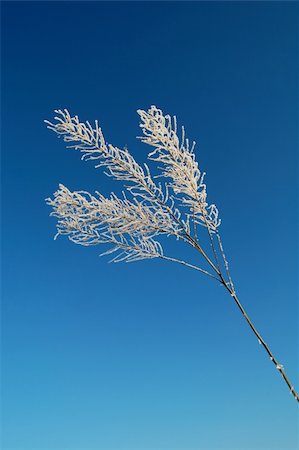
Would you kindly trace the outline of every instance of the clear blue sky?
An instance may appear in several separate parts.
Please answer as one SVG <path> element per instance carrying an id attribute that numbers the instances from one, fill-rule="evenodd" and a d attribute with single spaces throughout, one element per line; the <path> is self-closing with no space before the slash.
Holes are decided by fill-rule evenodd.
<path id="1" fill-rule="evenodd" d="M 299 389 L 298 371 L 297 162 L 298 140 L 298 3 L 292 2 L 110 2 L 2 2 L 2 29 L 3 229 L 3 434 L 4 450 L 294 450 L 298 448 L 297 405 L 230 298 L 216 283 L 180 266 L 154 261 L 117 265 L 107 264 L 107 259 L 99 258 L 100 248 L 81 248 L 62 238 L 54 242 L 55 224 L 44 201 L 62 182 L 72 190 L 100 190 L 107 195 L 116 184 L 81 159 L 44 127 L 43 119 L 52 117 L 54 108 L 65 108 L 87 120 L 100 119 L 108 140 L 119 146 L 127 145 L 140 162 L 145 160 L 148 149 L 134 138 L 139 134 L 137 110 L 155 104 L 184 123 L 191 139 L 197 140 L 197 153 L 201 168 L 207 172 L 209 198 L 218 205 L 223 222 L 221 231 L 237 290 L 247 311 L 295 385 Z M 174 244 L 170 245 L 171 254 L 189 255 Z"/>

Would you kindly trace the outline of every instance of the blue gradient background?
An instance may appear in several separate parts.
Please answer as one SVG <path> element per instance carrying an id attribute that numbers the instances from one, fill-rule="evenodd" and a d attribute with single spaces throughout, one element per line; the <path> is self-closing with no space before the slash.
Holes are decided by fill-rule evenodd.
<path id="1" fill-rule="evenodd" d="M 155 104 L 184 123 L 190 138 L 196 140 L 201 169 L 207 171 L 209 199 L 218 205 L 223 221 L 221 232 L 239 295 L 249 314 L 298 390 L 298 281 L 297 250 L 298 48 L 298 3 L 278 2 L 173 2 L 90 2 L 3 2 L 2 7 L 2 31 L 3 229 L 3 394 L 3 449 L 10 450 L 112 450 L 189 450 L 294 450 L 298 448 L 297 405 L 228 295 L 215 283 L 188 269 L 158 261 L 113 265 L 98 257 L 102 249 L 79 247 L 62 238 L 54 243 L 55 224 L 44 201 L 62 182 L 72 190 L 100 190 L 106 194 L 117 188 L 115 183 L 81 159 L 43 126 L 43 119 L 52 117 L 54 108 L 66 108 L 84 120 L 100 119 L 108 141 L 128 147 L 140 162 L 145 160 L 148 149 L 134 138 L 139 132 L 136 110 Z M 169 253 L 192 259 L 190 252 L 171 242 Z"/>

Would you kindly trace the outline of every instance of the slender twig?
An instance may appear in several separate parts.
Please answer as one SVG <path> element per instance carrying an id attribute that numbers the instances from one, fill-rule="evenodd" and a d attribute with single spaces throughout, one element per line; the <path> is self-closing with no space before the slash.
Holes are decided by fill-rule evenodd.
<path id="1" fill-rule="evenodd" d="M 231 287 L 232 291 L 235 291 L 233 282 L 232 281 L 230 273 L 229 268 L 228 262 L 225 254 L 224 251 L 221 238 L 219 232 L 218 234 L 218 230 L 216 233 L 220 250 L 224 263 L 225 268 L 229 283 L 230 287 Z"/>
<path id="2" fill-rule="evenodd" d="M 196 242 L 192 237 L 193 236 L 188 235 L 188 237 L 193 247 L 195 247 L 201 254 L 204 258 L 217 274 L 218 275 L 220 276 L 221 272 L 215 265 L 208 256 L 205 252 L 197 240 Z"/>
<path id="3" fill-rule="evenodd" d="M 283 365 L 279 364 L 269 347 L 264 340 L 261 335 L 257 330 L 252 322 L 249 317 L 241 303 L 233 287 L 231 280 L 228 282 L 224 279 L 223 274 L 216 271 L 217 275 L 219 275 L 221 279 L 221 283 L 229 293 L 234 300 L 239 309 L 246 320 L 248 324 L 258 340 L 259 344 L 263 346 L 276 368 L 281 374 L 291 393 L 297 402 L 299 402 L 299 396 L 296 391 L 294 387 L 288 378 L 284 370 Z M 214 264 L 210 266 L 215 270 Z"/>
<path id="4" fill-rule="evenodd" d="M 205 226 L 208 232 L 209 239 L 210 243 L 213 253 L 216 264 L 218 268 L 219 273 L 221 272 L 221 268 L 216 249 L 214 243 L 212 232 L 211 232 L 209 224 L 206 217 L 206 213 L 204 209 L 200 203 L 199 206 L 199 207 L 201 211 L 204 223 Z"/>
<path id="5" fill-rule="evenodd" d="M 242 305 L 235 292 L 228 284 L 223 278 L 222 283 L 229 293 L 234 300 L 248 324 L 257 338 L 259 343 L 263 346 L 277 370 L 279 371 L 290 390 L 290 392 L 298 403 L 299 401 L 299 397 L 293 386 L 287 376 L 284 370 L 282 365 L 278 363 L 277 359 L 274 356 L 271 350 L 255 327 L 245 311 Z"/>
<path id="6" fill-rule="evenodd" d="M 192 217 L 193 227 L 194 237 L 196 241 L 198 241 L 197 228 L 195 218 L 195 214 L 194 207 L 192 207 Z"/>
<path id="7" fill-rule="evenodd" d="M 203 269 L 191 264 L 184 261 L 162 255 L 161 254 L 160 258 L 166 260 L 178 263 L 185 266 L 201 272 L 202 273 L 214 279 L 218 282 L 222 283 L 221 279 L 218 277 Z"/>

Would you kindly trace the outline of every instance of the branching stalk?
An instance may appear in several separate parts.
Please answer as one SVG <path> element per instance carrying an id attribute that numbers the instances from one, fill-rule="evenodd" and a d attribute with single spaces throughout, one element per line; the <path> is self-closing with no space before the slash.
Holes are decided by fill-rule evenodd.
<path id="1" fill-rule="evenodd" d="M 124 182 L 126 191 L 121 198 L 112 193 L 108 198 L 97 192 L 93 195 L 84 191 L 71 191 L 61 184 L 52 198 L 47 199 L 47 203 L 52 207 L 52 215 L 57 218 L 57 236 L 66 235 L 72 242 L 85 246 L 105 244 L 111 246 L 103 254 L 113 254 L 112 262 L 131 262 L 140 260 L 157 258 L 176 263 L 200 272 L 223 285 L 233 299 L 256 337 L 283 378 L 294 398 L 299 402 L 299 397 L 285 372 L 249 318 L 236 294 L 229 270 L 229 266 L 218 229 L 221 223 L 216 205 L 208 203 L 206 186 L 204 182 L 205 172 L 201 172 L 194 154 L 195 142 L 190 145 L 183 128 L 179 137 L 176 118 L 163 114 L 161 110 L 153 106 L 148 111 L 138 110 L 141 120 L 140 126 L 143 132 L 142 141 L 153 148 L 147 157 L 152 161 L 159 163 L 160 177 L 166 179 L 163 186 L 155 183 L 147 165 L 140 166 L 126 148 L 120 149 L 106 142 L 102 130 L 96 120 L 94 127 L 88 122 L 80 122 L 78 116 L 71 116 L 67 110 L 56 110 L 55 123 L 46 121 L 48 127 L 64 139 L 68 147 L 81 151 L 83 160 L 93 160 L 96 164 L 96 168 L 103 167 L 106 174 L 116 180 Z M 199 252 L 203 262 L 211 271 L 177 258 L 165 255 L 160 236 L 172 237 L 186 243 Z M 210 243 L 210 251 L 205 250 L 204 238 Z M 201 230 L 207 230 L 206 234 L 198 232 L 197 224 L 202 225 Z M 216 233 L 218 246 L 213 239 Z"/>

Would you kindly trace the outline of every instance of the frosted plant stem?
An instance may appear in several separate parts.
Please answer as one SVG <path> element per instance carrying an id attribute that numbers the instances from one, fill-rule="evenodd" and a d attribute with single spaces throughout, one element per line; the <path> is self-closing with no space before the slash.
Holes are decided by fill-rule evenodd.
<path id="1" fill-rule="evenodd" d="M 208 263 L 219 276 L 221 275 L 221 273 L 220 271 L 211 260 L 202 248 L 199 243 L 192 238 L 192 236 L 188 235 L 187 236 L 188 240 L 192 243 L 190 244 L 197 249 Z"/>
<path id="2" fill-rule="evenodd" d="M 285 382 L 289 388 L 291 393 L 297 402 L 299 402 L 299 397 L 297 393 L 292 385 L 285 372 L 282 365 L 278 363 L 277 359 L 274 356 L 269 347 L 264 340 L 253 324 L 243 307 L 241 303 L 236 294 L 232 280 L 230 276 L 227 260 L 225 256 L 220 236 L 217 232 L 217 236 L 221 253 L 225 264 L 225 268 L 228 278 L 228 283 L 221 272 L 218 264 L 217 263 L 218 268 L 213 264 L 205 254 L 199 245 L 195 245 L 200 252 L 205 258 L 206 260 L 221 279 L 221 283 L 226 289 L 234 300 L 242 314 L 258 340 L 259 344 L 263 346 L 276 368 L 281 374 Z M 210 231 L 209 234 L 212 246 L 214 250 L 214 247 L 212 237 Z M 208 232 L 210 228 L 207 226 Z M 217 258 L 216 261 L 218 263 Z"/>
<path id="3" fill-rule="evenodd" d="M 212 232 L 211 232 L 209 224 L 206 218 L 206 214 L 204 210 L 200 207 L 205 225 L 208 232 L 210 243 L 213 253 L 214 257 L 218 270 L 219 274 L 221 272 L 221 268 L 218 257 L 216 249 L 214 243 Z"/>
<path id="4" fill-rule="evenodd" d="M 221 274 L 220 276 L 222 280 L 223 285 L 229 293 L 234 300 L 242 314 L 258 340 L 259 344 L 263 346 L 277 370 L 279 371 L 290 390 L 290 392 L 293 396 L 299 403 L 299 397 L 287 376 L 284 370 L 282 365 L 278 363 L 277 359 L 274 356 L 269 347 L 264 340 L 251 321 L 244 309 L 235 292 L 228 284 L 225 280 Z"/>
<path id="5" fill-rule="evenodd" d="M 220 278 L 220 279 L 209 272 L 198 267 L 181 260 L 180 260 L 162 255 L 160 258 L 170 261 L 178 263 L 185 266 L 199 271 L 204 274 L 209 276 L 222 284 L 229 293 L 234 300 L 245 319 L 258 340 L 259 344 L 263 346 L 271 360 L 275 366 L 282 376 L 285 382 L 289 388 L 291 393 L 297 402 L 299 402 L 299 397 L 293 386 L 287 376 L 284 370 L 282 365 L 278 363 L 271 350 L 253 324 L 246 312 L 237 296 L 236 291 L 230 286 L 233 286 L 231 280 L 228 282 L 225 280 L 222 274 L 218 272 L 218 271 L 214 265 L 209 259 L 210 258 L 205 258 L 210 265 Z M 201 247 L 197 244 L 196 246 L 197 248 L 203 256 L 206 256 Z"/>
<path id="6" fill-rule="evenodd" d="M 212 278 L 219 282 L 221 282 L 221 280 L 220 279 L 209 272 L 196 266 L 181 260 L 176 259 L 171 257 L 166 257 L 168 256 L 161 255 L 160 258 L 166 260 L 173 262 L 175 262 L 185 266 L 193 269 L 199 271 L 204 274 L 207 275 Z"/>
<path id="7" fill-rule="evenodd" d="M 235 291 L 234 286 L 230 275 L 228 262 L 225 255 L 221 239 L 220 235 L 219 235 L 218 231 L 216 232 L 219 246 L 220 251 L 224 262 L 225 268 L 229 283 L 229 285 L 231 288 L 234 293 Z"/>

